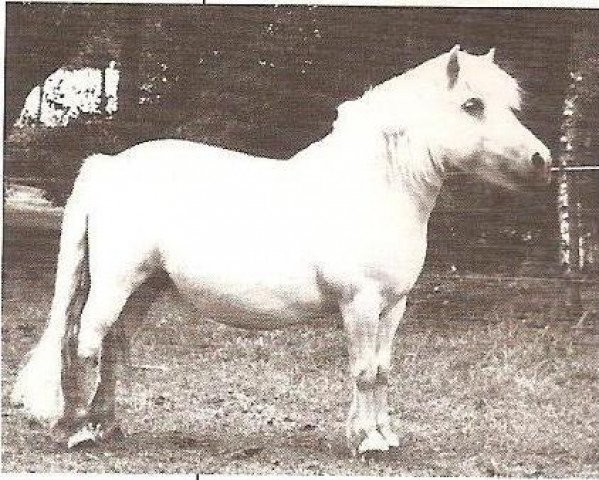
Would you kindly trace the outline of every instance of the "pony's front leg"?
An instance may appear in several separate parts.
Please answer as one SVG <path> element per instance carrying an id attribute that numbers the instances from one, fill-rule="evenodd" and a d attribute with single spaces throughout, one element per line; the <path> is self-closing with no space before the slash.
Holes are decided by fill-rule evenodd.
<path id="1" fill-rule="evenodd" d="M 389 446 L 385 438 L 377 429 L 377 424 L 375 398 L 375 387 L 377 376 L 377 333 L 382 300 L 379 290 L 374 286 L 368 286 L 360 289 L 349 299 L 342 301 L 340 305 L 345 328 L 348 333 L 350 370 L 354 386 L 353 400 L 350 409 L 347 426 L 347 437 L 353 453 L 364 453 L 370 451 L 383 451 L 388 450 Z"/>
<path id="2" fill-rule="evenodd" d="M 397 329 L 403 317 L 406 307 L 406 297 L 404 296 L 394 305 L 381 314 L 377 339 L 378 346 L 377 357 L 377 377 L 374 396 L 375 397 L 376 421 L 378 430 L 385 438 L 390 448 L 399 446 L 399 439 L 392 429 L 389 415 L 388 396 L 388 384 L 393 342 Z"/>

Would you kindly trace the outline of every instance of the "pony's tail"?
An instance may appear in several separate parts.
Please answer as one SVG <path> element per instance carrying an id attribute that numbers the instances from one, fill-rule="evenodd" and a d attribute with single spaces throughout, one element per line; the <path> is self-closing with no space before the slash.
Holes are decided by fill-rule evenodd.
<path id="1" fill-rule="evenodd" d="M 85 294 L 89 283 L 87 230 L 88 226 L 88 208 L 85 199 L 87 195 L 84 178 L 84 167 L 78 176 L 72 193 L 65 206 L 62 224 L 54 294 L 49 319 L 45 329 L 38 343 L 28 355 L 26 362 L 19 372 L 11 394 L 11 400 L 13 404 L 22 406 L 26 415 L 39 421 L 53 424 L 64 415 L 65 408 L 65 393 L 63 389 L 65 363 L 69 362 L 73 349 L 73 338 L 76 338 L 82 305 L 81 294 Z"/>

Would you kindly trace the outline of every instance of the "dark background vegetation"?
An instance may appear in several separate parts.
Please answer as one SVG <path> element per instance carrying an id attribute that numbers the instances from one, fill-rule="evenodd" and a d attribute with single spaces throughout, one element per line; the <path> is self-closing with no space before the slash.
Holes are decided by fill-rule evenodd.
<path id="1" fill-rule="evenodd" d="M 286 6 L 242 7 L 166 5 L 62 4 L 7 4 L 5 137 L 6 141 L 5 175 L 28 178 L 30 183 L 41 185 L 58 204 L 63 203 L 82 159 L 94 152 L 115 153 L 144 140 L 171 137 L 184 138 L 284 160 L 329 132 L 339 103 L 362 94 L 365 90 L 458 44 L 471 53 L 484 53 L 495 45 L 499 64 L 518 79 L 526 94 L 521 119 L 558 154 L 563 100 L 573 68 L 586 67 L 583 108 L 586 132 L 597 132 L 598 35 L 599 13 L 592 11 L 537 9 L 374 8 Z M 432 219 L 430 261 L 444 269 L 452 268 L 512 272 L 552 268 L 557 258 L 556 188 L 527 188 L 521 193 L 508 192 L 482 184 L 467 176 L 457 176 L 445 188 Z M 29 91 L 58 68 L 105 67 L 112 58 L 117 61 L 122 74 L 119 95 L 120 108 L 113 119 L 92 116 L 80 118 L 65 128 L 47 129 L 38 126 L 17 132 L 12 126 Z M 597 162 L 597 133 L 581 135 L 580 163 Z M 589 208 L 597 207 L 597 176 L 585 176 L 584 205 Z"/>

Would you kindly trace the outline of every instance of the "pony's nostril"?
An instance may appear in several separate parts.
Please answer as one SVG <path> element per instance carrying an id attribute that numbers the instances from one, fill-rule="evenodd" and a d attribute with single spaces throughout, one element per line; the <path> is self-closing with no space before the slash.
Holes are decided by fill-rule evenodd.
<path id="1" fill-rule="evenodd" d="M 545 166 L 545 161 L 543 157 L 537 152 L 532 156 L 532 163 L 535 168 L 541 168 Z"/>

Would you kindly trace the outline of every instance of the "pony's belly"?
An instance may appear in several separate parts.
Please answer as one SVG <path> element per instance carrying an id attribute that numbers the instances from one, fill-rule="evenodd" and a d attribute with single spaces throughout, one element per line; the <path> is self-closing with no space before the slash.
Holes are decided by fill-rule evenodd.
<path id="1" fill-rule="evenodd" d="M 306 279 L 262 279 L 254 277 L 253 281 L 246 282 L 239 278 L 223 278 L 217 275 L 184 275 L 171 272 L 171 277 L 180 292 L 198 311 L 204 317 L 232 326 L 250 329 L 274 329 L 299 324 L 329 324 L 337 321 L 340 317 L 338 304 L 333 295 L 323 293 L 317 286 Z"/>

